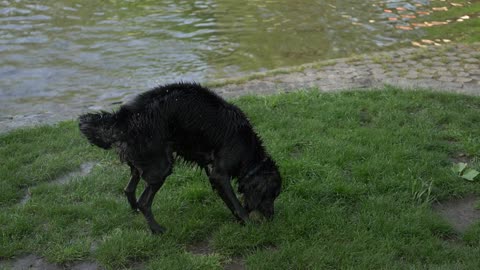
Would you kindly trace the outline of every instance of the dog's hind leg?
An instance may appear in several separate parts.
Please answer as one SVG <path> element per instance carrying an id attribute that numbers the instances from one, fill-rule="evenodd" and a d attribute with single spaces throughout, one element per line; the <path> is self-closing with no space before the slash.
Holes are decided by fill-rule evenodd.
<path id="1" fill-rule="evenodd" d="M 212 169 L 211 165 L 205 165 L 207 166 L 203 166 L 202 168 L 205 172 L 208 178 L 209 176 L 210 178 L 210 174 L 212 170 Z"/>
<path id="2" fill-rule="evenodd" d="M 150 167 L 142 171 L 142 175 L 143 179 L 147 182 L 145 189 L 141 195 L 138 202 L 138 208 L 143 214 L 153 234 L 157 234 L 162 233 L 166 230 L 162 226 L 157 223 L 152 213 L 151 208 L 155 195 L 160 188 L 163 184 L 167 176 L 171 174 L 172 170 L 173 160 L 170 152 L 164 157 L 163 157 L 156 162 L 152 163 Z"/>
<path id="3" fill-rule="evenodd" d="M 138 206 L 135 194 L 136 189 L 140 179 L 140 172 L 133 164 L 129 163 L 127 164 L 130 166 L 131 172 L 131 177 L 128 184 L 127 185 L 124 189 L 125 196 L 126 196 L 129 203 L 132 209 L 132 210 L 136 212 L 138 210 Z"/>
<path id="4" fill-rule="evenodd" d="M 138 203 L 140 211 L 142 212 L 153 234 L 159 234 L 165 232 L 165 228 L 158 224 L 155 219 L 151 210 L 152 203 L 155 195 L 160 188 L 163 184 L 163 181 L 158 183 L 152 184 L 147 183 L 146 187 L 141 196 Z"/>
<path id="5" fill-rule="evenodd" d="M 230 177 L 224 174 L 220 174 L 214 171 L 210 173 L 209 179 L 213 188 L 217 190 L 218 193 L 227 206 L 231 211 L 236 218 L 245 223 L 248 219 L 248 213 L 243 207 L 240 203 L 234 192 L 230 182 Z"/>

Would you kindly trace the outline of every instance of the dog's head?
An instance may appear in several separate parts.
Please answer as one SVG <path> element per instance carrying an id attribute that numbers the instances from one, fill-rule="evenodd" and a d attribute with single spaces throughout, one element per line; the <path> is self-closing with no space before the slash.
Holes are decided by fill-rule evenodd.
<path id="1" fill-rule="evenodd" d="M 244 195 L 244 205 L 246 210 L 250 213 L 255 211 L 259 212 L 268 219 L 273 218 L 274 212 L 274 202 L 281 192 L 281 177 L 277 167 L 271 159 L 268 159 L 259 166 L 261 166 L 256 173 L 246 179 L 244 183 L 239 184 L 240 190 Z"/>
<path id="2" fill-rule="evenodd" d="M 89 113 L 79 116 L 79 128 L 82 134 L 87 138 L 89 142 L 95 145 L 104 149 L 109 149 L 115 140 L 115 135 L 113 129 L 114 120 L 111 113 L 106 112 L 102 112 L 96 113 Z"/>

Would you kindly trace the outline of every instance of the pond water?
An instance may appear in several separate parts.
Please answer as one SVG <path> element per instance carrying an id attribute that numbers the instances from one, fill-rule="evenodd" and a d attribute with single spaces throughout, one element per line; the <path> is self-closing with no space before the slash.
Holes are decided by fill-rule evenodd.
<path id="1" fill-rule="evenodd" d="M 291 1 L 285 0 L 249 0 L 245 1 L 223 0 L 169 0 L 159 1 L 107 0 L 103 1 L 83 0 L 0 0 L 0 96 L 3 113 L 12 114 L 4 109 L 15 104 L 34 104 L 54 101 L 58 103 L 81 99 L 102 100 L 116 100 L 127 92 L 143 91 L 155 85 L 181 80 L 193 80 L 201 82 L 288 66 L 382 49 L 421 37 L 421 30 L 405 31 L 394 28 L 383 9 L 400 7 L 413 12 L 429 5 L 429 0 L 390 0 L 380 1 L 350 0 L 346 1 L 318 0 Z"/>

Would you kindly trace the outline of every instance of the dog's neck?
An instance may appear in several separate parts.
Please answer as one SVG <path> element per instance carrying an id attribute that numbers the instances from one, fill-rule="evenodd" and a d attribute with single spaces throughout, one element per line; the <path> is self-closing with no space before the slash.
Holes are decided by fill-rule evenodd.
<path id="1" fill-rule="evenodd" d="M 241 171 L 238 177 L 238 182 L 243 182 L 247 181 L 254 176 L 261 170 L 262 170 L 269 158 L 268 156 L 264 156 L 263 158 L 259 159 L 257 159 L 244 167 Z"/>
<path id="2" fill-rule="evenodd" d="M 241 180 L 239 181 L 245 180 L 251 177 L 257 173 L 262 167 L 264 164 L 268 159 L 268 157 L 264 157 L 259 163 L 247 170 L 245 174 L 239 178 Z"/>

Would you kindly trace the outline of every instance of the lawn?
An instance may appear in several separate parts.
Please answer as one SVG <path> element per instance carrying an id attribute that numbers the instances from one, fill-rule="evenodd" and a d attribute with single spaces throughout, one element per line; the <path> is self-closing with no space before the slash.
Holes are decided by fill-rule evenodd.
<path id="1" fill-rule="evenodd" d="M 76 122 L 70 121 L 48 126 L 18 130 L 0 136 L 0 258 L 8 259 L 27 254 L 37 254 L 50 262 L 68 265 L 75 261 L 96 261 L 105 268 L 116 269 L 142 266 L 148 269 L 222 269 L 232 258 L 253 269 L 478 269 L 480 265 L 480 222 L 475 223 L 464 233 L 457 232 L 431 208 L 436 202 L 472 194 L 480 195 L 480 179 L 466 181 L 452 171 L 453 163 L 466 160 L 469 168 L 480 170 L 480 98 L 423 91 L 402 91 L 388 87 L 380 91 L 358 91 L 327 94 L 314 90 L 268 96 L 248 96 L 232 101 L 247 113 L 274 159 L 278 162 L 283 178 L 283 191 L 277 201 L 275 219 L 268 223 L 240 225 L 233 218 L 218 196 L 212 191 L 206 177 L 201 172 L 178 165 L 156 197 L 153 208 L 157 220 L 168 229 L 167 234 L 152 236 L 142 216 L 131 212 L 122 191 L 129 177 L 128 167 L 120 163 L 113 152 L 106 152 L 89 145 L 79 134 Z M 91 172 L 85 175 L 71 175 L 70 181 L 57 181 L 61 177 L 78 170 L 85 162 L 95 162 Z M 27 192 L 32 198 L 22 202 Z"/>

